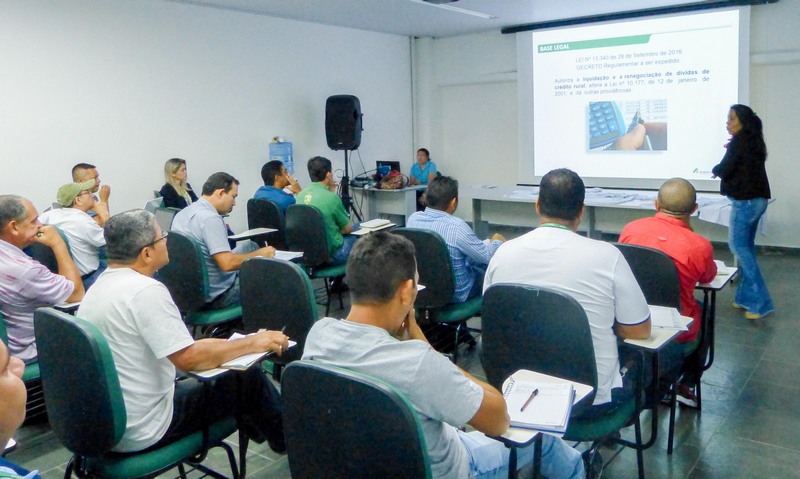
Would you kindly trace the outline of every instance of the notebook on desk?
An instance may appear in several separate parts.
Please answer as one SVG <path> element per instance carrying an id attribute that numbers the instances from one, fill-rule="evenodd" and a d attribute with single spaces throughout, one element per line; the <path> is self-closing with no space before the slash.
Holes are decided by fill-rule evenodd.
<path id="1" fill-rule="evenodd" d="M 505 399 L 512 426 L 550 432 L 565 433 L 575 395 L 575 391 L 571 383 L 554 383 L 535 381 L 529 381 L 516 378 L 512 375 L 504 384 L 503 395 Z"/>

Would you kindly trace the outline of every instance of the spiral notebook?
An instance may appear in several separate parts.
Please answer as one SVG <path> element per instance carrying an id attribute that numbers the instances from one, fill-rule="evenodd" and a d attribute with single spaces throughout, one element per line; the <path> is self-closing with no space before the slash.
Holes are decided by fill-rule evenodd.
<path id="1" fill-rule="evenodd" d="M 533 382 L 515 379 L 513 375 L 505 382 L 503 393 L 511 420 L 511 426 L 539 430 L 548 432 L 565 433 L 575 395 L 573 384 L 561 383 Z"/>

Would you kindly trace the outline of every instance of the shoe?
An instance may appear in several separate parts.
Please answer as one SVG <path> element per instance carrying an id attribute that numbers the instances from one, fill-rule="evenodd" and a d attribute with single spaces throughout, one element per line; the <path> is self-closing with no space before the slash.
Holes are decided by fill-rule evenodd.
<path id="1" fill-rule="evenodd" d="M 747 310 L 747 308 L 743 306 L 738 304 L 734 301 L 732 301 L 731 306 L 736 309 Z"/>
<path id="2" fill-rule="evenodd" d="M 750 320 L 754 320 L 766 317 L 767 316 L 773 312 L 769 312 L 762 315 L 762 314 L 755 313 L 748 311 L 746 311 L 744 315 L 746 319 Z"/>
<path id="3" fill-rule="evenodd" d="M 345 281 L 343 277 L 337 277 L 331 282 L 330 289 L 330 293 L 343 293 L 349 291 L 349 288 Z"/>
<path id="4" fill-rule="evenodd" d="M 271 450 L 278 454 L 282 454 L 286 453 L 287 449 L 286 443 L 284 438 L 281 434 L 281 436 L 277 438 L 267 439 L 267 443 Z"/>
<path id="5" fill-rule="evenodd" d="M 692 388 L 687 385 L 683 383 L 678 383 L 677 390 L 676 401 L 682 405 L 694 408 L 698 408 L 698 402 L 697 397 L 694 392 Z"/>
<path id="6" fill-rule="evenodd" d="M 586 475 L 585 474 L 586 479 L 601 479 L 603 468 L 603 460 L 598 450 L 592 456 L 591 449 L 582 453 L 582 457 Z"/>

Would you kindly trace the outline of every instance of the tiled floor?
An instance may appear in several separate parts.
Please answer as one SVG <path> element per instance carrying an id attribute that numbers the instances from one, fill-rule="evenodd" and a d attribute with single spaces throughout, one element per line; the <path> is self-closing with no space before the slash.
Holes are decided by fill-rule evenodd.
<path id="1" fill-rule="evenodd" d="M 661 408 L 658 442 L 644 454 L 646 478 L 785 478 L 800 477 L 800 374 L 800 302 L 799 285 L 800 255 L 768 252 L 758 257 L 778 311 L 764 320 L 747 321 L 741 312 L 730 307 L 733 289 L 729 288 L 718 295 L 716 357 L 713 367 L 703 375 L 703 412 L 679 408 L 676 421 L 675 451 L 671 457 L 666 452 L 667 409 Z M 21 443 L 16 451 L 8 455 L 8 459 L 30 469 L 39 469 L 45 479 L 61 477 L 70 455 L 58 442 L 47 424 L 24 426 L 15 437 Z M 251 445 L 248 457 L 248 478 L 291 478 L 286 457 L 274 454 L 266 445 Z M 602 478 L 637 478 L 635 453 L 631 450 L 603 448 L 602 453 L 606 466 Z M 483 373 L 476 350 L 465 350 L 459 362 L 461 366 L 480 377 Z M 223 451 L 213 451 L 207 463 L 224 474 L 229 474 Z M 716 247 L 716 257 L 730 264 L 732 257 L 725 246 Z M 642 424 L 650 424 L 646 412 Z M 176 470 L 163 477 L 178 476 Z M 340 316 L 342 311 L 332 311 L 333 316 Z M 200 477 L 196 471 L 189 476 Z M 645 426 L 645 438 L 650 433 Z"/>

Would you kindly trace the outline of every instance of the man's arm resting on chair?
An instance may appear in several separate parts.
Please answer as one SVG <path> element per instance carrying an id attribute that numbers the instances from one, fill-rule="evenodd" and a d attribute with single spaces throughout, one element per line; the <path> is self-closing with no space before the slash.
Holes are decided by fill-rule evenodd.
<path id="1" fill-rule="evenodd" d="M 279 355 L 288 348 L 288 337 L 279 331 L 265 331 L 232 341 L 216 338 L 207 338 L 198 340 L 191 345 L 168 356 L 169 360 L 179 369 L 183 371 L 192 371 L 212 369 L 230 360 L 246 354 L 268 351 L 272 351 Z"/>

